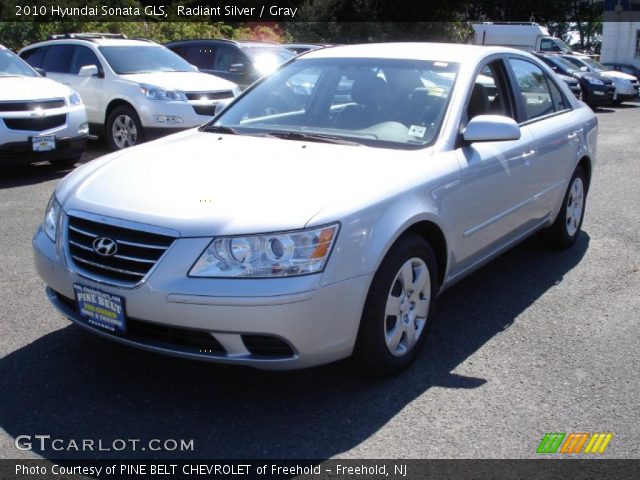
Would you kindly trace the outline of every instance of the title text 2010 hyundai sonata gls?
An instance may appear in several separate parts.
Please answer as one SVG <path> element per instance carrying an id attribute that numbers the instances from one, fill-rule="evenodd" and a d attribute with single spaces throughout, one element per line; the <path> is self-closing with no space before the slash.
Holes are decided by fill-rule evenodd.
<path id="1" fill-rule="evenodd" d="M 354 355 L 369 369 L 382 374 L 396 372 L 414 360 L 430 328 L 437 294 L 517 242 L 541 230 L 559 247 L 570 247 L 579 234 L 596 153 L 597 123 L 592 111 L 577 99 L 549 68 L 528 53 L 504 48 L 437 44 L 372 44 L 324 49 L 304 54 L 251 87 L 205 126 L 107 156 L 80 167 L 58 184 L 34 241 L 36 265 L 54 307 L 80 326 L 125 344 L 183 357 L 277 369 L 309 367 Z"/>

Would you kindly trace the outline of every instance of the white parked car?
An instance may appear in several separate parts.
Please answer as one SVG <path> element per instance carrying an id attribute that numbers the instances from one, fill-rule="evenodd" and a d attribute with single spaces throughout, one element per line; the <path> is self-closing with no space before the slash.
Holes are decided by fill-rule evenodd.
<path id="1" fill-rule="evenodd" d="M 625 101 L 633 100 L 637 100 L 639 96 L 639 80 L 633 75 L 611 69 L 603 65 L 589 57 L 585 56 L 565 55 L 563 57 L 584 71 L 595 73 L 611 79 L 614 83 L 616 90 L 613 99 L 613 103 L 619 104 Z"/>
<path id="2" fill-rule="evenodd" d="M 21 50 L 19 55 L 32 66 L 43 69 L 49 77 L 72 87 L 79 92 L 86 105 L 91 132 L 98 134 L 104 134 L 110 147 L 115 150 L 132 146 L 144 140 L 200 125 L 211 119 L 220 100 L 233 98 L 240 93 L 236 84 L 214 76 L 205 74 L 165 47 L 150 41 L 127 39 L 124 35 L 110 34 L 67 34 L 52 36 L 50 40 L 31 45 Z"/>
<path id="3" fill-rule="evenodd" d="M 378 373 L 396 372 L 415 359 L 433 321 L 437 294 L 522 240 L 542 230 L 555 246 L 569 248 L 580 235 L 586 198 L 596 159 L 597 118 L 544 63 L 526 52 L 502 47 L 418 43 L 352 45 L 309 51 L 253 85 L 207 125 L 90 162 L 65 178 L 56 188 L 34 240 L 36 269 L 47 285 L 47 296 L 58 310 L 78 325 L 104 337 L 151 351 L 202 360 L 278 369 L 309 367 L 356 355 L 366 367 Z M 487 291 L 499 301 L 501 292 Z"/>
<path id="4" fill-rule="evenodd" d="M 0 45 L 0 166 L 42 161 L 48 160 L 52 163 L 64 166 L 73 165 L 85 151 L 88 134 L 87 115 L 80 96 L 72 89 L 42 76 L 4 46 Z"/>

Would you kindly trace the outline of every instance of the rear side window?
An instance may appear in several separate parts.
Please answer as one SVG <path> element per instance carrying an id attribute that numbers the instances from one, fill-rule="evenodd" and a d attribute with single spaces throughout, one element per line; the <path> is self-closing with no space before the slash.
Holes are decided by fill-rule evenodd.
<path id="1" fill-rule="evenodd" d="M 521 97 L 526 116 L 525 121 L 530 120 L 550 114 L 556 111 L 551 91 L 548 80 L 544 72 L 536 65 L 528 61 L 512 58 L 509 61 L 517 83 L 516 87 Z"/>
<path id="2" fill-rule="evenodd" d="M 43 59 L 46 48 L 42 47 L 41 48 L 37 48 L 27 51 L 23 52 L 20 56 L 24 60 L 31 66 L 35 68 L 41 67 L 42 59 Z"/>
<path id="3" fill-rule="evenodd" d="M 61 73 L 69 73 L 70 69 L 71 61 L 74 49 L 74 45 L 53 45 L 48 48 L 44 57 L 41 68 L 48 72 Z"/>
<path id="4" fill-rule="evenodd" d="M 214 68 L 214 64 L 216 48 L 214 46 L 200 45 L 192 45 L 187 48 L 184 56 L 182 57 L 191 64 L 196 66 L 201 69 L 210 70 Z"/>
<path id="5" fill-rule="evenodd" d="M 78 74 L 81 67 L 86 66 L 95 65 L 99 71 L 103 70 L 101 64 L 94 52 L 88 48 L 83 46 L 76 46 L 71 66 L 70 73 L 74 74 Z"/>
<path id="6" fill-rule="evenodd" d="M 569 108 L 569 104 L 565 97 L 561 91 L 555 83 L 545 74 L 551 93 L 555 111 L 561 111 Z"/>

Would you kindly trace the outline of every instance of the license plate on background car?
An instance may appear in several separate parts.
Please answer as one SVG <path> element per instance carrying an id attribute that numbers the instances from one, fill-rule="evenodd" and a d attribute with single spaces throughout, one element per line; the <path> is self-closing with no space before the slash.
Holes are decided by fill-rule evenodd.
<path id="1" fill-rule="evenodd" d="M 38 152 L 43 152 L 48 151 L 55 150 L 56 146 L 56 140 L 54 135 L 49 136 L 32 137 L 32 145 L 33 151 Z"/>
<path id="2" fill-rule="evenodd" d="M 86 319 L 87 323 L 113 333 L 126 332 L 126 321 L 124 311 L 124 299 L 119 296 L 110 294 L 93 288 L 78 284 L 74 284 L 75 295 L 79 314 Z"/>

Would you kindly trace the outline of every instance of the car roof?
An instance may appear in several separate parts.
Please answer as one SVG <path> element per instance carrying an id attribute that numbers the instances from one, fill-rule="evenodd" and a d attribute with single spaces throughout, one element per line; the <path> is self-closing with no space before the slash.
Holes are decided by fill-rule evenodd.
<path id="1" fill-rule="evenodd" d="M 171 45 L 169 46 L 185 44 L 184 45 L 190 44 L 223 43 L 234 45 L 241 47 L 246 46 L 262 46 L 260 47 L 269 46 L 281 46 L 280 44 L 273 42 L 268 41 L 250 40 L 238 40 L 224 39 L 206 38 L 201 39 L 187 39 L 179 40 L 168 42 L 164 45 Z"/>
<path id="2" fill-rule="evenodd" d="M 302 58 L 306 59 L 317 58 L 354 57 L 426 60 L 460 63 L 473 59 L 477 60 L 495 53 L 508 53 L 527 54 L 523 51 L 506 47 L 480 46 L 464 44 L 436 43 L 373 43 L 369 44 L 346 45 L 314 50 L 305 53 Z"/>
<path id="3" fill-rule="evenodd" d="M 29 45 L 29 46 L 24 49 L 29 49 L 36 47 L 51 45 L 63 45 L 65 44 L 80 45 L 115 46 L 162 46 L 150 40 L 126 39 L 100 38 L 83 39 L 85 38 L 60 38 L 58 39 L 53 39 L 44 41 Z"/>

